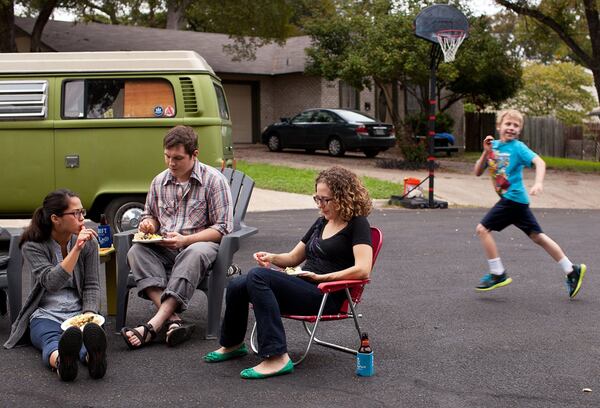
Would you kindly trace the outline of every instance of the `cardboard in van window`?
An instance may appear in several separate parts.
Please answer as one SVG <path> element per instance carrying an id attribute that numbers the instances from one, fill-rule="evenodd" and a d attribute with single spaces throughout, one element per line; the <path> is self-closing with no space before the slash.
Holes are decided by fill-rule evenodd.
<path id="1" fill-rule="evenodd" d="M 155 106 L 160 106 L 175 105 L 173 91 L 171 86 L 166 80 L 126 80 L 125 84 L 124 107 L 124 117 L 136 117 L 140 118 L 147 117 L 155 117 L 154 110 Z"/>

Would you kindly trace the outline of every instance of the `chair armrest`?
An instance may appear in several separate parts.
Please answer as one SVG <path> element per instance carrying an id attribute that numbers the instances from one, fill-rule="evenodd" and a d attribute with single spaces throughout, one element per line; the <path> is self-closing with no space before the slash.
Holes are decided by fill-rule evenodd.
<path id="1" fill-rule="evenodd" d="M 339 291 L 345 289 L 364 285 L 369 283 L 371 279 L 365 279 L 363 280 L 342 280 L 327 282 L 320 283 L 318 286 L 319 290 L 323 293 L 329 293 Z"/>
<path id="2" fill-rule="evenodd" d="M 128 276 L 130 271 L 127 262 L 127 255 L 130 248 L 131 248 L 133 236 L 138 231 L 135 229 L 119 232 L 113 235 L 113 240 L 116 252 L 117 284 L 117 290 L 126 291 Z"/>
<path id="3" fill-rule="evenodd" d="M 238 251 L 242 240 L 257 233 L 258 229 L 254 227 L 250 227 L 242 223 L 240 229 L 233 232 L 222 237 L 219 247 L 218 254 L 212 269 L 213 273 L 221 273 L 225 276 L 227 269 L 231 264 L 233 259 L 233 255 Z"/>
<path id="4" fill-rule="evenodd" d="M 234 245 L 237 251 L 239 248 L 239 241 L 255 234 L 258 232 L 258 228 L 248 226 L 243 223 L 241 223 L 240 229 L 237 230 L 229 234 L 223 236 L 221 240 L 220 245 L 222 245 L 227 242 L 230 243 L 225 245 Z"/>

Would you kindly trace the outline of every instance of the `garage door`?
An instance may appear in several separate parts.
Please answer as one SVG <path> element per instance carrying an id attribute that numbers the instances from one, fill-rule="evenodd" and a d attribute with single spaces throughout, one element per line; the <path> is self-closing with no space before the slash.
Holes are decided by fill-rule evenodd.
<path id="1" fill-rule="evenodd" d="M 233 124 L 232 133 L 234 143 L 252 143 L 252 98 L 251 85 L 241 84 L 224 84 L 224 87 L 231 114 L 232 124 Z"/>

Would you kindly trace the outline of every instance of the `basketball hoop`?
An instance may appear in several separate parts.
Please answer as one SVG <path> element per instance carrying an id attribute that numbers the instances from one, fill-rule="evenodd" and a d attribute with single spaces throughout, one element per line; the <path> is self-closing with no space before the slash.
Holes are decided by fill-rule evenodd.
<path id="1" fill-rule="evenodd" d="M 463 41 L 466 37 L 466 33 L 464 30 L 450 29 L 445 30 L 441 30 L 435 33 L 437 39 L 440 47 L 443 53 L 445 62 L 450 62 L 454 61 L 457 51 Z"/>
<path id="2" fill-rule="evenodd" d="M 451 5 L 443 4 L 433 4 L 420 11 L 414 21 L 414 31 L 416 36 L 431 43 L 430 66 L 428 125 L 428 151 L 429 189 L 428 204 L 429 208 L 438 208 L 438 202 L 446 205 L 440 208 L 447 208 L 447 203 L 434 200 L 434 174 L 435 170 L 434 143 L 437 98 L 436 94 L 437 84 L 436 72 L 442 53 L 446 63 L 454 60 L 458 49 L 469 33 L 469 25 L 466 16 L 457 8 Z"/>

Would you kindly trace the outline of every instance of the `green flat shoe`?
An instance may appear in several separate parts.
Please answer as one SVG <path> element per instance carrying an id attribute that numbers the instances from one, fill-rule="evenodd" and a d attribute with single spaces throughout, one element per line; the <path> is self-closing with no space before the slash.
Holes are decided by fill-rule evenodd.
<path id="1" fill-rule="evenodd" d="M 245 369 L 240 372 L 240 377 L 244 379 L 263 379 L 276 376 L 292 373 L 294 369 L 294 366 L 290 358 L 283 368 L 276 372 L 268 374 L 263 374 L 256 372 L 253 368 L 249 368 Z"/>
<path id="2" fill-rule="evenodd" d="M 210 363 L 216 363 L 226 361 L 235 358 L 244 356 L 248 354 L 248 350 L 245 344 L 242 344 L 239 348 L 227 353 L 221 353 L 214 351 L 207 354 L 203 357 L 203 361 Z"/>

